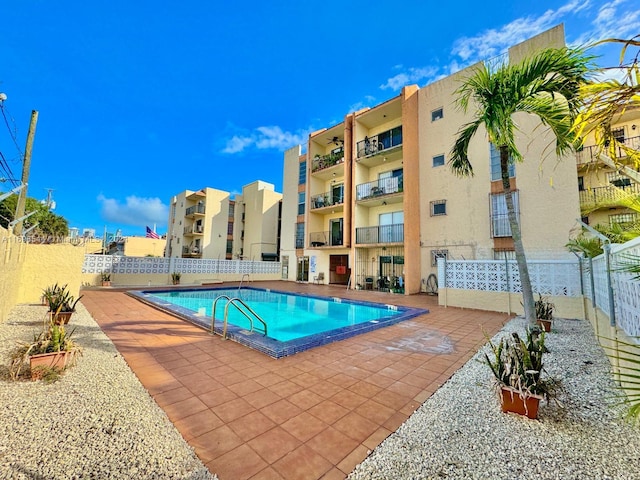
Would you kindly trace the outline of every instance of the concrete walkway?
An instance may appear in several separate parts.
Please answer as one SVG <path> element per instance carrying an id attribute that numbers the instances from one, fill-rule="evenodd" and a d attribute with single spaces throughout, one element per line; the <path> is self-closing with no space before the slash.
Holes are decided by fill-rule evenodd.
<path id="1" fill-rule="evenodd" d="M 261 479 L 343 479 L 382 441 L 402 424 L 411 414 L 485 343 L 483 331 L 492 337 L 509 318 L 506 314 L 438 307 L 437 298 L 424 295 L 404 296 L 378 292 L 346 291 L 344 287 L 323 286 L 285 282 L 253 282 L 251 286 L 425 308 L 431 312 L 392 326 L 276 360 L 231 341 L 226 341 L 188 323 L 143 304 L 116 289 L 85 290 L 82 302 L 122 354 L 135 374 L 210 470 L 222 480 Z"/>

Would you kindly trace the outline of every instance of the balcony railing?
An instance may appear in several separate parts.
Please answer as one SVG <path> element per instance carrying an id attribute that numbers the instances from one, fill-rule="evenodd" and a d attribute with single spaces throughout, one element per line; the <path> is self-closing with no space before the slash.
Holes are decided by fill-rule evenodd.
<path id="1" fill-rule="evenodd" d="M 402 126 L 399 126 L 374 136 L 368 137 L 361 141 L 357 142 L 357 158 L 360 158 L 375 154 L 401 145 L 403 141 L 402 134 Z"/>
<path id="2" fill-rule="evenodd" d="M 201 225 L 194 225 L 190 226 L 185 226 L 184 229 L 184 233 L 185 235 L 194 234 L 203 234 L 204 232 L 204 227 Z"/>
<path id="3" fill-rule="evenodd" d="M 391 243 L 400 243 L 404 242 L 404 224 L 393 224 L 391 225 L 383 225 L 371 227 L 364 227 L 356 228 L 356 244 L 368 244 Z"/>
<path id="4" fill-rule="evenodd" d="M 403 191 L 403 175 L 400 176 L 383 178 L 375 181 L 362 184 L 356 186 L 356 201 L 361 200 L 380 197 L 383 196 L 397 193 Z"/>
<path id="5" fill-rule="evenodd" d="M 203 216 L 205 213 L 205 206 L 201 204 L 199 205 L 195 205 L 187 208 L 186 211 L 186 215 L 202 214 Z"/>
<path id="6" fill-rule="evenodd" d="M 321 194 L 311 196 L 311 200 L 310 207 L 312 210 L 326 207 L 331 206 L 339 205 L 344 203 L 344 195 L 342 192 L 338 193 L 332 192 L 326 192 Z"/>
<path id="7" fill-rule="evenodd" d="M 312 161 L 312 173 L 331 167 L 335 165 L 344 161 L 344 147 L 338 147 L 329 154 L 321 156 L 322 155 L 316 155 Z"/>
<path id="8" fill-rule="evenodd" d="M 618 202 L 625 197 L 625 194 L 631 194 L 636 195 L 640 194 L 640 187 L 634 183 L 618 187 L 611 185 L 593 188 L 580 191 L 579 194 L 580 202 L 581 206 L 586 205 L 611 204 Z"/>
<path id="9" fill-rule="evenodd" d="M 183 247 L 182 249 L 182 253 L 183 257 L 201 257 L 202 254 L 199 248 L 191 246 L 192 247 Z"/>
<path id="10" fill-rule="evenodd" d="M 295 236 L 295 248 L 298 249 L 304 248 L 304 237 L 300 236 Z"/>
<path id="11" fill-rule="evenodd" d="M 614 155 L 614 157 L 619 159 L 627 156 L 627 153 L 624 148 L 636 150 L 640 150 L 640 136 L 621 139 L 611 148 L 609 147 L 603 148 L 597 145 L 586 146 L 581 150 L 576 153 L 577 161 L 578 165 L 584 164 L 596 161 L 598 153 L 603 153 L 609 156 Z"/>
<path id="12" fill-rule="evenodd" d="M 313 247 L 336 246 L 343 246 L 343 231 L 336 232 L 332 232 L 326 231 L 324 232 L 314 232 L 310 233 L 310 245 Z"/>

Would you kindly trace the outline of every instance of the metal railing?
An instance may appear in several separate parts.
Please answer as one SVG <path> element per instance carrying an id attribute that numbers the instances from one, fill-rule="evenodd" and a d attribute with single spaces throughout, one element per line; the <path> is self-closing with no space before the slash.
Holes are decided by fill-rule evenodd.
<path id="1" fill-rule="evenodd" d="M 380 179 L 362 184 L 356 185 L 356 201 L 380 197 L 404 191 L 403 190 L 403 175 L 395 177 L 389 177 Z"/>
<path id="2" fill-rule="evenodd" d="M 391 225 L 385 225 L 370 227 L 362 227 L 356 228 L 356 244 L 367 244 L 390 243 L 400 243 L 404 242 L 404 224 L 393 224 Z"/>
<path id="3" fill-rule="evenodd" d="M 186 209 L 186 215 L 201 214 L 205 215 L 205 206 L 201 204 L 199 205 L 191 206 Z"/>
<path id="4" fill-rule="evenodd" d="M 340 163 L 344 160 L 344 147 L 339 147 L 341 148 L 335 149 L 332 153 L 325 155 L 317 155 L 313 158 L 312 163 L 312 173 L 328 168 Z"/>
<path id="5" fill-rule="evenodd" d="M 310 233 L 310 245 L 313 247 L 336 246 L 343 246 L 343 233 L 341 230 L 340 232 L 331 234 L 328 230 L 324 232 L 316 232 Z"/>
<path id="6" fill-rule="evenodd" d="M 627 194 L 631 194 L 636 195 L 640 194 L 640 188 L 636 183 L 632 183 L 629 185 L 618 187 L 612 185 L 592 188 L 583 190 L 579 192 L 579 197 L 581 206 L 586 205 L 611 204 L 621 200 Z"/>
<path id="7" fill-rule="evenodd" d="M 366 156 L 373 155 L 398 146 L 402 144 L 403 140 L 402 133 L 402 126 L 400 126 L 370 137 L 365 137 L 364 140 L 357 142 L 357 158 L 361 158 Z"/>
<path id="8" fill-rule="evenodd" d="M 204 231 L 204 227 L 201 225 L 193 225 L 189 226 L 185 226 L 183 230 L 184 234 L 202 234 Z"/>
<path id="9" fill-rule="evenodd" d="M 342 193 L 325 192 L 317 195 L 312 195 L 310 201 L 311 210 L 315 209 L 342 204 L 344 203 L 344 194 Z"/>
<path id="10" fill-rule="evenodd" d="M 210 330 L 211 334 L 217 333 L 215 330 L 215 315 L 217 304 L 219 300 L 227 300 L 224 311 L 222 337 L 227 340 L 228 320 L 229 307 L 233 306 L 249 321 L 251 333 L 255 330 L 254 319 L 258 321 L 262 324 L 262 333 L 267 337 L 267 324 L 255 311 L 239 298 L 231 298 L 226 295 L 220 295 L 214 301 L 212 307 L 212 316 Z"/>
<path id="11" fill-rule="evenodd" d="M 620 159 L 627 156 L 625 149 L 640 150 L 640 136 L 625 138 L 618 141 L 612 146 L 602 147 L 598 145 L 594 145 L 586 146 L 576 153 L 577 164 L 580 165 L 596 161 L 598 160 L 597 156 L 599 153 L 603 153 L 611 157 Z"/>

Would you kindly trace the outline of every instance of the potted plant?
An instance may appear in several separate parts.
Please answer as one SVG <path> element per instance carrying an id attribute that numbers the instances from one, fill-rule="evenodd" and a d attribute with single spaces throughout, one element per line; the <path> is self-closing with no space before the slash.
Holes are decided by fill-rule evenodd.
<path id="1" fill-rule="evenodd" d="M 73 332 L 67 333 L 64 326 L 56 324 L 52 319 L 48 318 L 44 330 L 38 335 L 34 335 L 33 342 L 21 342 L 11 353 L 11 360 L 10 373 L 13 380 L 17 379 L 25 363 L 29 361 L 31 376 L 33 380 L 45 377 L 50 378 L 52 372 L 56 377 L 65 369 L 75 363 L 76 356 L 81 353 L 81 349 L 71 338 Z"/>
<path id="2" fill-rule="evenodd" d="M 553 318 L 553 311 L 555 307 L 553 303 L 549 302 L 539 295 L 539 299 L 535 301 L 535 307 L 537 323 L 545 332 L 550 332 Z"/>
<path id="3" fill-rule="evenodd" d="M 172 284 L 175 285 L 180 285 L 181 273 L 178 272 L 174 272 L 172 273 L 171 274 Z"/>
<path id="4" fill-rule="evenodd" d="M 521 339 L 515 331 L 509 338 L 502 338 L 497 346 L 489 341 L 494 356 L 492 360 L 485 352 L 485 359 L 496 379 L 499 388 L 502 408 L 502 412 L 512 412 L 527 416 L 529 418 L 537 418 L 539 403 L 542 399 L 548 400 L 552 393 L 555 383 L 554 379 L 542 379 L 543 364 L 542 357 L 546 350 L 544 343 L 545 335 L 537 326 L 526 330 L 526 340 Z"/>
<path id="5" fill-rule="evenodd" d="M 61 287 L 56 283 L 53 287 L 49 287 L 43 291 L 48 303 L 50 316 L 57 324 L 67 324 L 78 302 L 82 297 L 82 295 L 76 299 L 71 295 L 67 288 L 67 284 Z"/>
<path id="6" fill-rule="evenodd" d="M 101 272 L 101 278 L 102 286 L 111 286 L 111 274 L 107 272 L 103 272 L 102 274 Z"/>

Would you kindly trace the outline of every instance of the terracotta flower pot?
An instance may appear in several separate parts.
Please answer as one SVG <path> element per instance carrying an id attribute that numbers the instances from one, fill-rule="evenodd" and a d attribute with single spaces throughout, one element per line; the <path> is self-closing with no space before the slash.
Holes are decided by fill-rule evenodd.
<path id="1" fill-rule="evenodd" d="M 102 281 L 102 285 L 103 287 L 107 287 L 111 286 L 111 281 Z"/>
<path id="2" fill-rule="evenodd" d="M 537 319 L 537 324 L 546 332 L 550 332 L 551 330 L 551 326 L 552 322 L 551 320 Z"/>
<path id="3" fill-rule="evenodd" d="M 57 315 L 53 314 L 55 324 L 58 325 L 64 325 L 68 324 L 70 319 L 73 312 L 59 312 Z"/>
<path id="4" fill-rule="evenodd" d="M 543 398 L 535 395 L 528 395 L 522 396 L 518 391 L 506 386 L 502 386 L 500 392 L 502 411 L 516 413 L 527 417 L 531 419 L 536 419 L 538 414 L 539 402 Z"/>
<path id="5" fill-rule="evenodd" d="M 61 370 L 65 369 L 72 359 L 75 352 L 71 351 L 60 351 L 62 352 L 57 352 L 34 355 L 30 356 L 29 360 L 31 372 L 31 376 L 33 380 L 40 378 L 42 370 L 37 367 L 50 368 Z"/>

